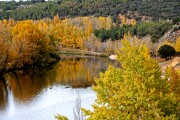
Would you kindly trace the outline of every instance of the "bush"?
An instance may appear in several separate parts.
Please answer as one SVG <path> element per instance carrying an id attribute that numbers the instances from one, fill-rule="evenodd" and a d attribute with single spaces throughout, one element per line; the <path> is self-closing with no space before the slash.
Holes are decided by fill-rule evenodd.
<path id="1" fill-rule="evenodd" d="M 171 57 L 175 55 L 176 51 L 175 53 L 175 50 L 172 46 L 168 45 L 164 44 L 166 45 L 161 46 L 158 51 L 158 53 L 161 58 L 165 58 L 166 60 L 171 59 Z"/>

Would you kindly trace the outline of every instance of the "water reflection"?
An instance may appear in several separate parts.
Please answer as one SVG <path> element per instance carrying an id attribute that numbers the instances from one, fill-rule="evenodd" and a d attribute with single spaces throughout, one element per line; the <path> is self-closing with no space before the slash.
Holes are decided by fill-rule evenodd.
<path id="1" fill-rule="evenodd" d="M 99 75 L 99 73 L 105 71 L 110 63 L 111 65 L 116 64 L 112 61 L 110 61 L 105 59 L 94 57 L 84 57 L 74 56 L 76 57 L 68 56 L 64 56 L 61 61 L 55 65 L 49 68 L 45 68 L 41 69 L 36 68 L 32 70 L 15 71 L 15 72 L 8 73 L 4 75 L 4 79 L 2 76 L 0 79 L 0 115 L 2 111 L 6 113 L 10 108 L 12 112 L 13 110 L 18 107 L 18 104 L 22 104 L 26 105 L 34 100 L 38 100 L 35 102 L 38 103 L 40 101 L 45 101 L 41 99 L 47 99 L 45 98 L 48 97 L 52 97 L 48 95 L 42 92 L 49 89 L 55 90 L 55 86 L 62 85 L 62 84 L 73 87 L 77 88 L 78 87 L 86 87 L 91 85 L 94 84 L 93 78 Z M 38 98 L 39 99 L 36 98 L 41 95 L 42 96 L 46 96 L 46 97 Z M 28 107 L 26 108 L 24 109 L 28 109 Z M 1 119 L 1 114 L 0 117 Z"/>
<path id="2" fill-rule="evenodd" d="M 0 109 L 3 109 L 3 106 L 4 108 L 7 103 L 8 94 L 6 82 L 4 78 L 2 77 L 0 77 Z"/>
<path id="3" fill-rule="evenodd" d="M 107 63 L 103 62 L 99 59 L 90 57 L 91 58 L 73 58 L 64 60 L 60 62 L 59 63 L 56 67 L 57 67 L 53 73 L 55 73 L 56 78 L 55 79 L 57 83 L 66 84 L 67 84 L 73 87 L 85 87 L 89 86 L 94 83 L 93 78 L 94 77 L 98 75 L 101 70 L 101 72 L 104 71 L 107 67 Z"/>

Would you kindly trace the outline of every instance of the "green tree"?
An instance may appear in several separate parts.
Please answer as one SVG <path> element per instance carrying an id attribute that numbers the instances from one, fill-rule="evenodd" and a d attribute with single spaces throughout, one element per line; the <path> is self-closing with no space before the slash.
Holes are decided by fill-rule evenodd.
<path id="1" fill-rule="evenodd" d="M 166 45 L 161 46 L 158 51 L 158 53 L 161 58 L 165 58 L 166 60 L 171 59 L 171 57 L 175 55 L 176 51 L 175 50 L 172 46 L 168 45 L 164 44 Z"/>
<path id="2" fill-rule="evenodd" d="M 130 44 L 126 39 L 122 41 L 122 48 L 118 52 L 118 60 L 121 64 L 122 68 L 109 67 L 107 71 L 103 75 L 103 72 L 95 81 L 97 85 L 93 87 L 97 95 L 97 98 L 95 102 L 92 106 L 94 110 L 93 111 L 82 109 L 87 117 L 88 115 L 88 120 L 137 120 L 174 120 L 178 119 L 177 113 L 178 101 L 179 103 L 177 96 L 171 90 L 167 79 L 161 77 L 161 71 L 157 61 L 156 61 L 150 57 L 148 48 L 144 45 Z"/>

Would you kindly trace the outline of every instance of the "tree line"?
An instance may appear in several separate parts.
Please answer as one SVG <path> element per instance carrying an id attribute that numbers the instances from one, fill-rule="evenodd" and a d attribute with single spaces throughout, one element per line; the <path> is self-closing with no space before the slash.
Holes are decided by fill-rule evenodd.
<path id="1" fill-rule="evenodd" d="M 164 34 L 164 33 L 172 24 L 165 21 L 153 22 L 144 22 L 135 24 L 137 23 L 133 19 L 131 25 L 127 25 L 115 26 L 111 18 L 112 17 L 84 17 L 68 18 L 61 20 L 57 14 L 53 19 L 29 20 L 17 21 L 13 19 L 4 20 L 0 20 L 0 67 L 0 71 L 6 71 L 10 69 L 14 69 L 36 65 L 45 66 L 59 59 L 59 53 L 62 48 L 69 48 L 85 50 L 99 52 L 107 54 L 111 53 L 115 53 L 121 46 L 121 37 L 129 31 L 130 31 L 132 35 L 137 35 L 140 37 L 150 34 L 153 38 L 157 38 Z M 107 32 L 110 38 L 119 39 L 115 41 L 108 41 L 102 36 Z M 176 52 L 179 52 L 179 38 L 176 44 L 170 45 L 175 48 Z M 152 42 L 147 43 L 148 45 L 152 44 Z M 154 49 L 153 46 L 157 49 L 153 44 L 151 47 Z M 96 37 L 103 37 L 99 39 Z M 163 53 L 168 53 L 166 52 L 160 52 Z M 105 40 L 106 42 L 102 41 Z M 157 52 L 157 50 L 154 51 Z"/>
<path id="2" fill-rule="evenodd" d="M 126 35 L 129 31 L 132 35 L 135 35 L 139 37 L 143 37 L 147 35 L 151 35 L 152 42 L 158 42 L 159 37 L 160 38 L 168 31 L 172 28 L 172 23 L 171 23 L 167 21 L 159 21 L 155 22 L 151 21 L 149 22 L 140 22 L 134 25 L 130 25 L 116 26 L 110 27 L 112 28 L 108 30 L 102 29 L 95 30 L 94 33 L 97 37 L 101 39 L 101 41 L 107 41 L 105 40 L 109 39 L 115 40 L 122 39 L 125 33 Z"/>
<path id="3" fill-rule="evenodd" d="M 54 62 L 59 59 L 59 57 L 58 53 L 61 47 L 66 47 L 82 49 L 83 47 L 83 41 L 86 37 L 85 32 L 75 26 L 71 24 L 66 20 L 60 20 L 58 16 L 56 16 L 52 19 L 47 19 L 34 21 L 32 20 L 16 21 L 12 19 L 10 20 L 4 20 L 0 21 L 0 66 L 0 71 L 6 71 L 11 69 L 15 69 L 24 67 L 28 67 L 34 65 L 42 66 L 46 66 L 50 63 Z"/>

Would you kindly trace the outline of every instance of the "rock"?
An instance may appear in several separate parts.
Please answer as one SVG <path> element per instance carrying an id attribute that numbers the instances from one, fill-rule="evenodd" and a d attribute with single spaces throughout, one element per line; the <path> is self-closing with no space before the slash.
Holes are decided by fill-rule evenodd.
<path id="1" fill-rule="evenodd" d="M 111 55 L 108 57 L 112 60 L 116 60 L 117 58 L 117 56 L 115 55 Z"/>
<path id="2" fill-rule="evenodd" d="M 66 86 L 65 88 L 70 88 L 70 86 Z"/>

